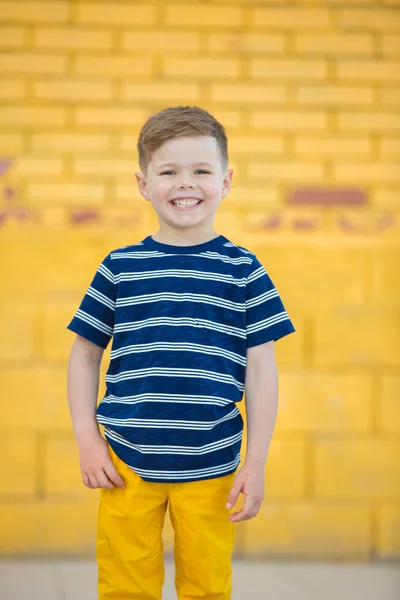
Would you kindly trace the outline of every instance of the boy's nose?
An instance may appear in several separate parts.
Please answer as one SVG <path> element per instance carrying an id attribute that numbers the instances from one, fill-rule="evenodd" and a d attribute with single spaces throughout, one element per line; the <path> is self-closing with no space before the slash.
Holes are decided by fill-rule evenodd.
<path id="1" fill-rule="evenodd" d="M 195 186 L 194 182 L 191 180 L 187 178 L 183 179 L 177 183 L 177 189 L 193 189 Z"/>

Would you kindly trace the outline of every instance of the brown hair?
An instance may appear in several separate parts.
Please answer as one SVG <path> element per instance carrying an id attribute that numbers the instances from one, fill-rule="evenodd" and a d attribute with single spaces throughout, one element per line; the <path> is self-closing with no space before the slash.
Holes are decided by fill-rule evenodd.
<path id="1" fill-rule="evenodd" d="M 149 162 L 153 153 L 166 142 L 175 138 L 187 136 L 210 136 L 216 138 L 220 154 L 221 163 L 224 170 L 228 164 L 227 136 L 224 127 L 209 112 L 196 106 L 178 106 L 167 108 L 151 116 L 143 126 L 139 136 L 138 142 L 139 164 L 141 169 L 145 174 Z"/>

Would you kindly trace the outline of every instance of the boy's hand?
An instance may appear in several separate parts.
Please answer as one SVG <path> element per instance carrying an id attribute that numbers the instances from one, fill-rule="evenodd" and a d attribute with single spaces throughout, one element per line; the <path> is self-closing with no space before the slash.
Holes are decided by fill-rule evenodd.
<path id="1" fill-rule="evenodd" d="M 229 509 L 235 505 L 240 493 L 245 494 L 245 502 L 243 507 L 240 511 L 229 514 L 229 519 L 233 522 L 238 522 L 248 520 L 254 518 L 258 513 L 264 497 L 264 465 L 247 465 L 246 462 L 236 475 L 230 494 L 229 492 L 227 507 Z"/>
<path id="2" fill-rule="evenodd" d="M 125 488 L 125 483 L 118 473 L 111 459 L 108 448 L 108 444 L 100 434 L 92 436 L 79 444 L 79 455 L 82 478 L 84 485 L 92 489 L 99 488 L 106 488 L 111 489 L 116 487 Z"/>

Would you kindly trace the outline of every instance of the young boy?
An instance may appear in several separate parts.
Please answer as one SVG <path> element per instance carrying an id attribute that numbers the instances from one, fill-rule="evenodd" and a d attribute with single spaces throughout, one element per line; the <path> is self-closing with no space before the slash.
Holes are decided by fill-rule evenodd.
<path id="1" fill-rule="evenodd" d="M 97 549 L 100 600 L 161 600 L 164 573 L 161 531 L 168 506 L 175 533 L 176 588 L 179 600 L 227 600 L 231 598 L 231 559 L 234 537 L 234 523 L 256 517 L 264 495 L 264 467 L 275 422 L 277 407 L 277 375 L 273 342 L 295 330 L 273 284 L 257 257 L 214 231 L 215 210 L 231 188 L 232 170 L 228 168 L 227 138 L 223 126 L 202 108 L 181 106 L 166 109 L 150 117 L 143 127 L 138 140 L 140 172 L 136 173 L 139 190 L 158 214 L 159 230 L 143 240 L 110 252 L 104 259 L 68 328 L 78 334 L 72 348 L 68 370 L 68 397 L 79 453 L 83 483 L 90 488 L 101 488 Z M 106 376 L 106 393 L 96 411 L 101 357 L 112 337 L 111 361 Z M 245 463 L 238 472 L 243 423 L 237 404 L 242 398 L 246 391 L 247 447 Z M 241 492 L 246 497 L 242 510 L 230 513 Z M 104 426 L 104 440 L 96 422 Z"/>

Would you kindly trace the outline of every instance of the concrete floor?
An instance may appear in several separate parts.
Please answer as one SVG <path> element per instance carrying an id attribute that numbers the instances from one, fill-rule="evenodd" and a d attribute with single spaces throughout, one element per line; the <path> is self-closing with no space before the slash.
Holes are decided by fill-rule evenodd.
<path id="1" fill-rule="evenodd" d="M 233 565 L 233 593 L 232 600 L 400 600 L 400 564 L 381 564 L 360 565 L 288 562 L 247 562 L 235 561 Z M 0 600 L 96 600 L 96 564 L 90 561 L 50 560 L 0 560 Z M 173 582 L 174 572 L 173 563 L 167 559 L 163 600 L 177 600 Z"/>

